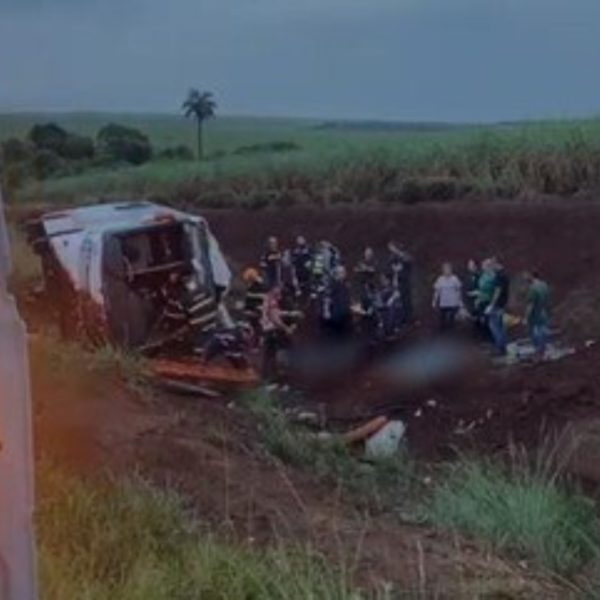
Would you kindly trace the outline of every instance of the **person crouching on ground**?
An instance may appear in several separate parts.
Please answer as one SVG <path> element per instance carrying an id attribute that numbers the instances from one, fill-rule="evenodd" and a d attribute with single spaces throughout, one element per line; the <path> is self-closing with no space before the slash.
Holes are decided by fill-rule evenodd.
<path id="1" fill-rule="evenodd" d="M 457 314 L 462 306 L 462 284 L 459 278 L 455 275 L 451 264 L 447 262 L 442 265 L 442 272 L 436 280 L 434 284 L 434 291 L 432 303 L 433 308 L 438 310 L 439 314 L 439 326 L 441 332 L 453 331 Z"/>
<path id="2" fill-rule="evenodd" d="M 287 324 L 284 319 L 284 313 L 281 308 L 281 298 L 282 296 L 280 287 L 275 287 L 267 294 L 263 307 L 261 324 L 263 333 L 263 347 L 262 376 L 265 383 L 270 384 L 275 383 L 279 375 L 278 360 L 278 355 L 279 351 L 289 348 L 292 344 L 292 337 L 294 330 L 294 326 Z"/>
<path id="3" fill-rule="evenodd" d="M 527 296 L 527 304 L 525 318 L 530 338 L 538 357 L 542 358 L 545 356 L 549 332 L 549 308 L 550 290 L 548 284 L 542 280 L 537 272 L 534 271 L 525 273 L 525 279 L 528 285 Z"/>

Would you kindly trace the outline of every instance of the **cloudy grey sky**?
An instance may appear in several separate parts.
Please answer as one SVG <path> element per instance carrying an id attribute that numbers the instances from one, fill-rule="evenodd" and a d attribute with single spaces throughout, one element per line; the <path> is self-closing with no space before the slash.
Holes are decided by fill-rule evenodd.
<path id="1" fill-rule="evenodd" d="M 98 110 L 175 111 L 190 85 L 215 90 L 223 113 L 415 120 L 481 121 L 600 114 L 600 0 L 0 0 L 0 110 Z"/>

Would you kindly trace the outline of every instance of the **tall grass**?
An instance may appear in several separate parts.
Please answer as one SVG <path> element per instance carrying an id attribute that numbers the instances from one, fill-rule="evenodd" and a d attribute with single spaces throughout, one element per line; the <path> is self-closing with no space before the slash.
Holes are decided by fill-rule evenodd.
<path id="1" fill-rule="evenodd" d="M 600 556 L 600 525 L 595 516 L 593 503 L 576 494 L 563 489 L 553 471 L 540 462 L 536 468 L 521 464 L 508 470 L 496 464 L 467 460 L 456 468 L 445 482 L 438 487 L 430 507 L 430 515 L 433 522 L 445 528 L 451 528 L 490 542 L 496 550 L 514 553 L 522 558 L 532 559 L 537 565 L 560 574 L 572 575 L 591 559 Z"/>
<path id="2" fill-rule="evenodd" d="M 244 128 L 242 121 L 220 129 L 215 125 L 213 139 L 224 156 L 198 164 L 187 162 L 155 162 L 138 167 L 92 171 L 79 175 L 29 184 L 16 195 L 16 200 L 80 201 L 90 196 L 116 195 L 143 196 L 158 195 L 175 202 L 211 206 L 244 206 L 287 205 L 304 201 L 361 203 L 369 201 L 408 203 L 426 200 L 447 200 L 472 195 L 489 194 L 509 198 L 528 191 L 547 194 L 568 195 L 600 185 L 600 119 L 584 121 L 563 121 L 505 126 L 472 127 L 446 131 L 413 133 L 315 130 L 311 124 L 263 125 L 259 120 Z M 254 143 L 282 138 L 299 146 L 301 151 L 240 156 L 232 153 L 235 142 Z"/>
<path id="3" fill-rule="evenodd" d="M 41 567 L 42 599 L 47 600 L 221 600 L 359 600 L 362 596 L 347 584 L 347 573 L 330 567 L 321 556 L 307 549 L 292 549 L 281 547 L 270 549 L 251 548 L 221 541 L 195 528 L 178 497 L 170 493 L 156 490 L 140 480 L 90 484 L 73 478 L 46 466 L 40 472 L 38 524 Z"/>
<path id="4" fill-rule="evenodd" d="M 42 276 L 41 264 L 39 259 L 35 254 L 29 245 L 23 232 L 13 223 L 8 223 L 8 230 L 12 267 L 12 272 L 10 278 L 10 283 L 11 287 L 14 291 L 18 292 L 40 281 Z"/>
<path id="5" fill-rule="evenodd" d="M 145 359 L 140 355 L 108 345 L 97 348 L 85 348 L 80 342 L 64 340 L 53 330 L 44 330 L 32 338 L 30 349 L 32 368 L 38 376 L 43 375 L 59 383 L 81 384 L 84 389 L 89 382 L 101 382 L 118 375 L 133 391 L 148 393 L 147 377 L 149 369 Z"/>

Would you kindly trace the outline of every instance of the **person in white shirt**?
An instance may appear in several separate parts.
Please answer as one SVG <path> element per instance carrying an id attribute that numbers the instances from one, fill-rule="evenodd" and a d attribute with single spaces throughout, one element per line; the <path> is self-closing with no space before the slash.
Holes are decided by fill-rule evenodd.
<path id="1" fill-rule="evenodd" d="M 434 284 L 434 292 L 432 304 L 433 308 L 439 310 L 439 321 L 441 331 L 445 332 L 453 329 L 455 324 L 456 317 L 463 304 L 462 299 L 462 284 L 459 278 L 454 274 L 452 266 L 449 262 L 442 265 L 442 272 L 436 280 Z"/>

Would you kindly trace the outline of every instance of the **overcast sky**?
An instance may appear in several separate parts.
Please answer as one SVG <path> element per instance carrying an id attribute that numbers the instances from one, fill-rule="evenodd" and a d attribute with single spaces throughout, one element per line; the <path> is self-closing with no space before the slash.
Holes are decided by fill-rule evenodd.
<path id="1" fill-rule="evenodd" d="M 600 0 L 0 0 L 0 110 L 91 110 L 176 111 L 190 85 L 215 91 L 223 113 L 264 115 L 415 120 L 484 121 L 600 114 Z"/>

